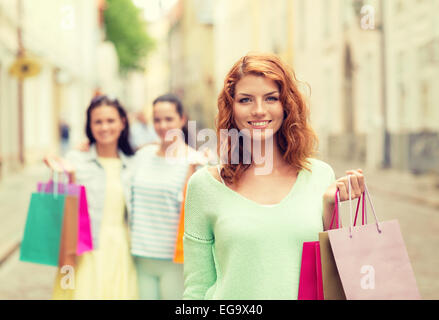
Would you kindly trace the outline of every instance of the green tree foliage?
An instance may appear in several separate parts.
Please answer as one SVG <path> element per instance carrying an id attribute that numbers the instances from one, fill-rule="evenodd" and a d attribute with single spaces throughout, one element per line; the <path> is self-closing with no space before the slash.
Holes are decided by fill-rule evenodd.
<path id="1" fill-rule="evenodd" d="M 104 18 L 107 40 L 113 42 L 115 46 L 119 60 L 120 73 L 124 73 L 135 70 L 145 70 L 142 63 L 143 59 L 154 46 L 154 41 L 148 35 L 146 31 L 146 24 L 141 17 L 141 12 L 132 2 L 132 0 L 107 0 L 107 7 L 104 13 Z"/>

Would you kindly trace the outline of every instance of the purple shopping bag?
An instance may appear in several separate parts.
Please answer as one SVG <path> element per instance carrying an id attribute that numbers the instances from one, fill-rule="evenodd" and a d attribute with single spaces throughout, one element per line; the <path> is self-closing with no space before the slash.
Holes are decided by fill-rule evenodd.
<path id="1" fill-rule="evenodd" d="M 58 187 L 59 193 L 77 196 L 79 204 L 78 207 L 79 210 L 78 215 L 78 232 L 77 255 L 81 255 L 85 252 L 93 250 L 93 244 L 92 239 L 90 218 L 88 210 L 88 206 L 85 187 L 82 185 L 58 183 Z M 52 180 L 47 183 L 38 182 L 37 191 L 47 193 L 52 193 L 54 184 Z"/>

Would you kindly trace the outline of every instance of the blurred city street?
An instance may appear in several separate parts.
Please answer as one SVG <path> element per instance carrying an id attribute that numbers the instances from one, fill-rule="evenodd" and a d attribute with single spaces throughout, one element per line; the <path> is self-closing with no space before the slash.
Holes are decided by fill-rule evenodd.
<path id="1" fill-rule="evenodd" d="M 439 299 L 439 270 L 437 266 L 439 259 L 437 252 L 439 245 L 439 226 L 437 222 L 439 213 L 439 189 L 434 189 L 431 180 L 419 179 L 390 170 L 384 171 L 368 170 L 363 167 L 369 189 L 379 220 L 383 221 L 387 220 L 398 219 L 412 264 L 421 294 L 423 299 Z M 2 244 L 9 243 L 0 254 L 0 299 L 51 299 L 52 288 L 57 268 L 18 261 L 18 245 L 22 235 L 30 193 L 34 190 L 36 182 L 47 179 L 49 171 L 41 166 L 36 166 L 0 184 L 1 204 L 2 223 L 0 229 L 2 237 Z M 329 160 L 335 171 L 337 178 L 344 174 L 344 170 L 358 167 Z M 349 217 L 347 202 L 342 206 L 343 224 L 347 225 Z M 369 223 L 373 223 L 373 217 L 369 208 Z"/>

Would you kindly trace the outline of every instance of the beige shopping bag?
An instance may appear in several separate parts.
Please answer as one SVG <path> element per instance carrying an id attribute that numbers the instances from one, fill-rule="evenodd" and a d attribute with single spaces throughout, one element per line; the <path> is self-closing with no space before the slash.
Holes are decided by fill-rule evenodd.
<path id="1" fill-rule="evenodd" d="M 352 203 L 350 213 L 350 226 L 343 228 L 328 231 L 329 240 L 345 295 L 348 300 L 356 299 L 365 300 L 407 300 L 416 300 L 421 298 L 418 289 L 415 278 L 397 219 L 379 223 L 366 185 L 365 192 L 368 198 L 376 223 L 352 227 Z"/>

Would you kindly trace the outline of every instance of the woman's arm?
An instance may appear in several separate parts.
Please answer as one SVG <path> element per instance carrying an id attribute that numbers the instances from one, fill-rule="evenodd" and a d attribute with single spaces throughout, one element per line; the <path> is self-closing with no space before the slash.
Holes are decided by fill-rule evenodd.
<path id="1" fill-rule="evenodd" d="M 204 299 L 207 291 L 216 282 L 216 270 L 214 261 L 213 250 L 214 239 L 211 226 L 205 210 L 206 206 L 203 187 L 197 176 L 193 176 L 188 183 L 185 205 L 185 230 L 183 239 L 184 263 L 184 290 L 183 299 L 189 299 L 200 300 Z"/>
<path id="2" fill-rule="evenodd" d="M 183 300 L 201 300 L 205 299 L 206 293 L 211 286 L 216 282 L 216 271 L 214 261 L 212 248 L 213 244 L 213 241 L 208 241 L 197 239 L 185 233 L 183 238 L 184 252 L 184 289 Z"/>
<path id="3" fill-rule="evenodd" d="M 67 174 L 69 179 L 69 183 L 75 183 L 75 170 L 73 165 L 67 160 L 57 156 L 53 155 L 46 155 L 43 160 L 46 165 L 52 170 L 58 173 L 63 173 L 63 172 Z"/>

